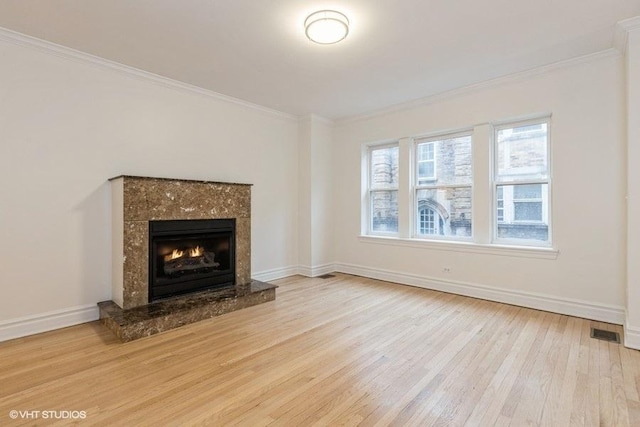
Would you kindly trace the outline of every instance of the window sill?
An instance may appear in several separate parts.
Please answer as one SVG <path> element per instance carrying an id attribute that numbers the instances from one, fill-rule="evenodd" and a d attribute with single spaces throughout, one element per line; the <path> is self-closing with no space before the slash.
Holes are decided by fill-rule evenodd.
<path id="1" fill-rule="evenodd" d="M 360 235 L 359 241 L 365 243 L 418 248 L 446 251 L 470 253 L 504 256 L 556 260 L 560 251 L 552 248 L 536 247 L 516 246 L 493 244 L 480 244 L 471 242 L 451 241 L 439 241 L 380 236 L 364 235 Z"/>

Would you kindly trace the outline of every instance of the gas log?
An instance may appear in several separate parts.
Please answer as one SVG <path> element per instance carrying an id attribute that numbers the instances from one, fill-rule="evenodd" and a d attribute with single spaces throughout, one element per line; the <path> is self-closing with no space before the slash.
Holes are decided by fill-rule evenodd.
<path id="1" fill-rule="evenodd" d="M 184 256 L 172 259 L 168 259 L 165 257 L 163 268 L 165 274 L 170 276 L 178 274 L 182 272 L 207 268 L 214 268 L 219 267 L 220 263 L 215 262 L 215 254 L 212 252 L 203 252 L 203 254 L 198 256 Z"/>

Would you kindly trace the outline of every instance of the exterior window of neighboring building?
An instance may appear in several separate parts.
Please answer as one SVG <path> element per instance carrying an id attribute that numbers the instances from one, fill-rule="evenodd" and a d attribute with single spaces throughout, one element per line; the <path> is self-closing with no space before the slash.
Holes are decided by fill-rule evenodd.
<path id="1" fill-rule="evenodd" d="M 369 150 L 369 187 L 368 191 L 370 220 L 369 229 L 371 233 L 388 234 L 396 234 L 398 231 L 398 180 L 399 148 L 397 144 L 378 147 L 371 147 Z"/>
<path id="2" fill-rule="evenodd" d="M 498 186 L 496 195 L 497 201 L 497 220 L 500 224 L 500 222 L 504 222 L 504 194 L 503 187 L 499 187 Z"/>
<path id="3" fill-rule="evenodd" d="M 418 173 L 418 184 L 424 184 L 433 181 L 436 177 L 435 143 L 423 143 L 418 146 L 417 153 L 418 165 L 417 169 Z"/>
<path id="4" fill-rule="evenodd" d="M 527 185 L 522 185 L 514 186 L 513 191 L 514 215 L 514 221 L 527 221 L 542 222 L 542 184 L 529 184 Z"/>
<path id="5" fill-rule="evenodd" d="M 431 138 L 417 139 L 415 143 L 415 149 L 416 167 L 414 191 L 416 227 L 415 232 L 417 237 L 428 238 L 439 236 L 447 238 L 470 238 L 472 234 L 472 139 L 470 132 Z"/>
<path id="6" fill-rule="evenodd" d="M 550 184 L 549 161 L 549 124 L 547 119 L 536 122 L 522 122 L 495 127 L 494 163 L 495 167 L 494 175 L 496 220 L 494 238 L 498 242 L 517 242 L 521 244 L 545 245 L 550 243 L 549 205 L 549 188 Z"/>

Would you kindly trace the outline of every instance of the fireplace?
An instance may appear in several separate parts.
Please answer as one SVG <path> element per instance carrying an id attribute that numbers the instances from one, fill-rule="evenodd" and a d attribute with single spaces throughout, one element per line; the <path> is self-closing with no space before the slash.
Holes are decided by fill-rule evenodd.
<path id="1" fill-rule="evenodd" d="M 124 175 L 111 179 L 112 193 L 112 300 L 99 303 L 101 321 L 123 341 L 130 341 L 237 310 L 274 300 L 276 286 L 251 279 L 251 185 L 245 184 L 130 176 Z"/>
<path id="2" fill-rule="evenodd" d="M 149 222 L 149 302 L 176 295 L 207 289 L 235 285 L 235 219 L 211 219 L 207 220 L 169 220 Z"/>

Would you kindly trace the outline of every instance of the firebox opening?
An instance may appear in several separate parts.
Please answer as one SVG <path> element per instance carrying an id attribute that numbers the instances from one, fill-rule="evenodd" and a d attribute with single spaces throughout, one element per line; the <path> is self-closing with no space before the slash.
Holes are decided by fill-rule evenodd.
<path id="1" fill-rule="evenodd" d="M 235 285 L 235 219 L 225 219 L 221 220 L 192 220 L 150 221 L 149 301 L 215 287 L 230 286 Z"/>

